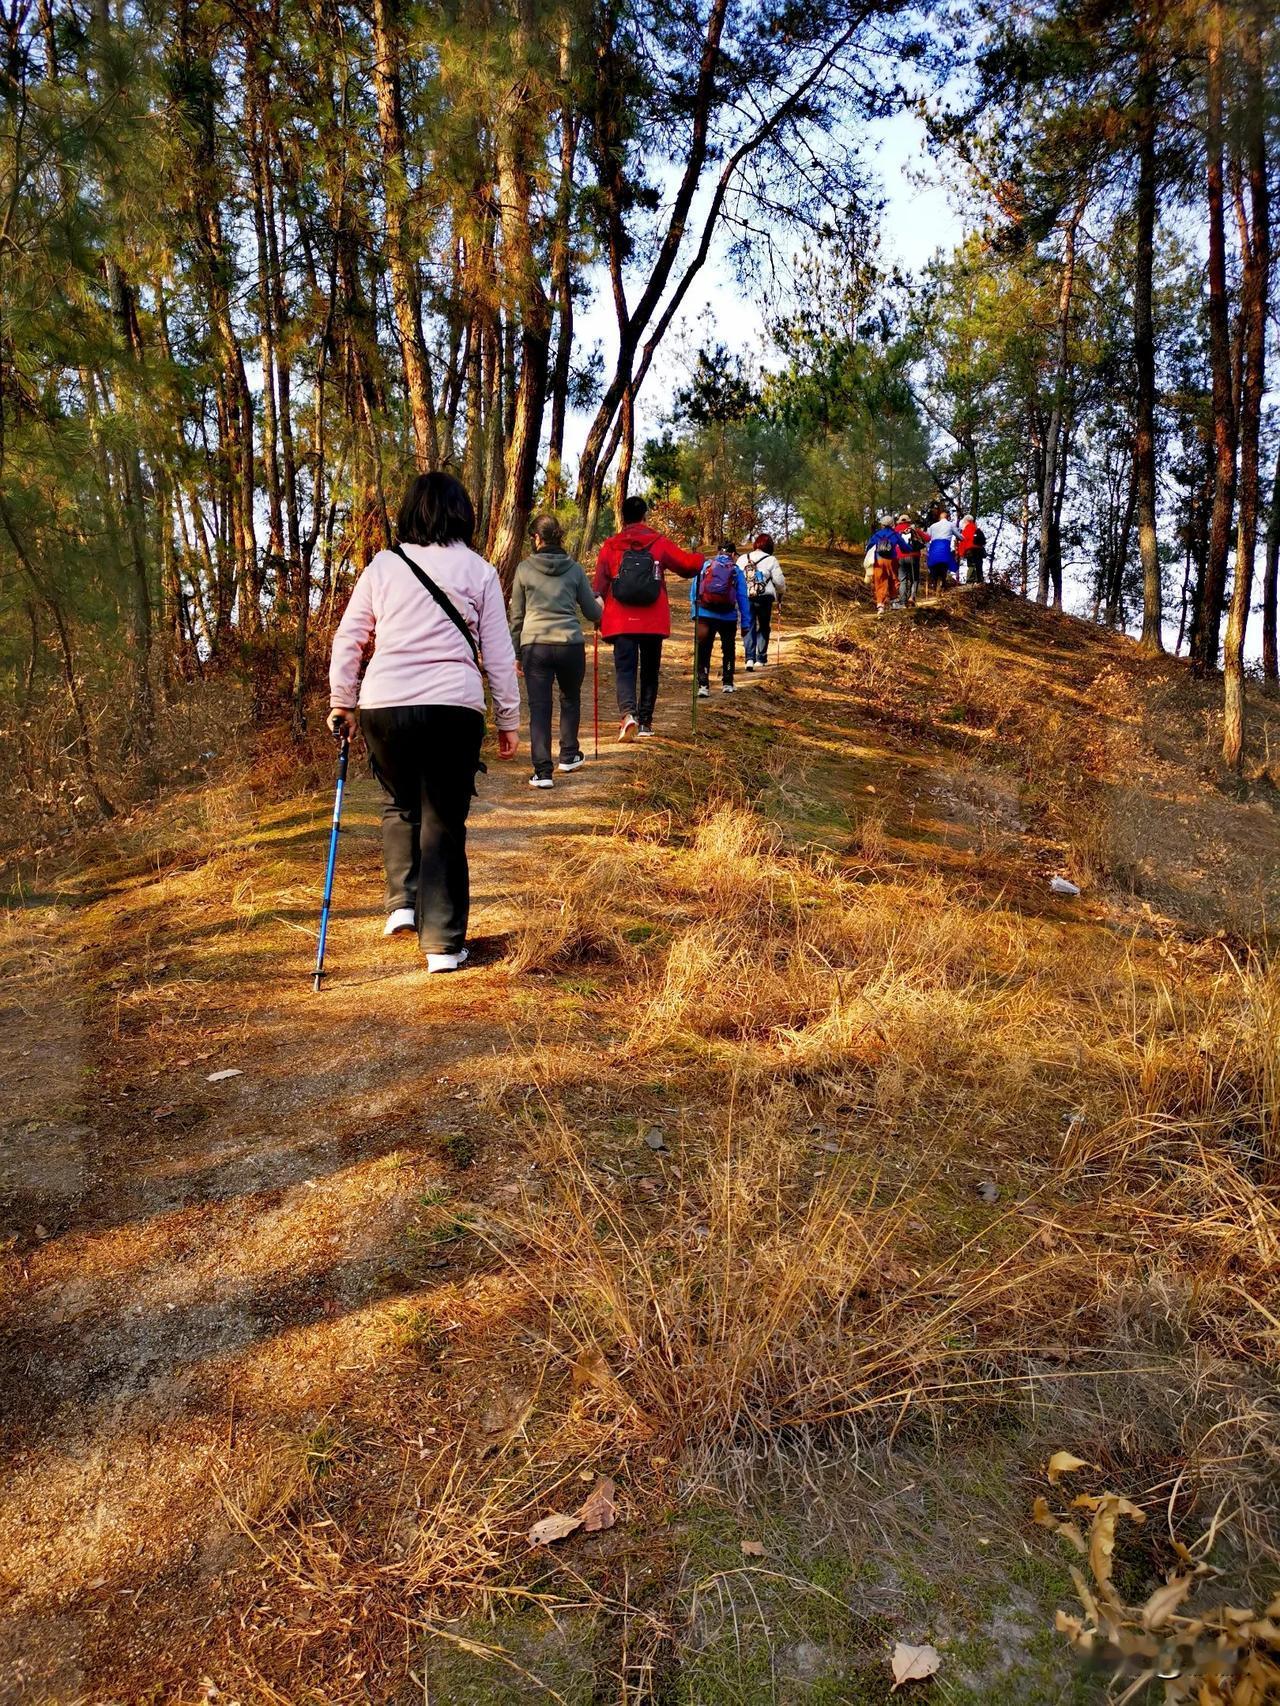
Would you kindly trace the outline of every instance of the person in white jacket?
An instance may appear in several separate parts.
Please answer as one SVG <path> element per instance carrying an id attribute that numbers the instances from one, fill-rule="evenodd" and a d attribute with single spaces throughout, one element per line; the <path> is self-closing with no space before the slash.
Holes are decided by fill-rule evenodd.
<path id="1" fill-rule="evenodd" d="M 509 760 L 517 750 L 520 707 L 515 657 L 498 572 L 470 547 L 476 521 L 471 499 L 457 478 L 437 471 L 413 479 L 398 513 L 398 544 L 377 553 L 359 577 L 335 635 L 330 663 L 330 728 L 352 730 L 357 716 L 383 796 L 382 833 L 388 936 L 416 930 L 429 972 L 453 972 L 465 961 L 469 904 L 466 826 L 485 730 L 485 686 L 492 692 L 500 758 Z M 361 661 L 371 642 L 373 654 L 361 680 Z"/>
<path id="2" fill-rule="evenodd" d="M 756 537 L 752 547 L 737 560 L 746 580 L 751 619 L 745 642 L 746 667 L 749 671 L 767 664 L 773 613 L 780 605 L 786 589 L 785 577 L 774 552 L 773 538 L 765 532 Z"/>

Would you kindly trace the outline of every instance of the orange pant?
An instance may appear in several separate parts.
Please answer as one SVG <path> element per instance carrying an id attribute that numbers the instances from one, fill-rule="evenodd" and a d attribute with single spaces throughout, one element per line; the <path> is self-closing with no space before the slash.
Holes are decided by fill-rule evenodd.
<path id="1" fill-rule="evenodd" d="M 872 583 L 875 600 L 878 607 L 898 598 L 899 582 L 895 567 L 891 561 L 877 558 L 874 566 Z"/>

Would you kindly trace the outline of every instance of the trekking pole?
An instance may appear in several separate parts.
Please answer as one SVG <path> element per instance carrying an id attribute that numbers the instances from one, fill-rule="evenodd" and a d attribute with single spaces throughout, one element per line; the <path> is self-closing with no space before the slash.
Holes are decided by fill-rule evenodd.
<path id="1" fill-rule="evenodd" d="M 599 754 L 599 679 L 598 674 L 599 632 L 598 628 L 594 631 L 593 648 L 593 697 L 594 719 L 594 757 L 598 760 Z"/>
<path id="2" fill-rule="evenodd" d="M 342 724 L 338 736 L 339 744 L 335 798 L 324 884 L 316 964 L 313 976 L 313 992 L 320 992 L 323 977 L 328 925 L 331 907 L 341 814 L 348 764 L 350 739 L 348 725 Z"/>

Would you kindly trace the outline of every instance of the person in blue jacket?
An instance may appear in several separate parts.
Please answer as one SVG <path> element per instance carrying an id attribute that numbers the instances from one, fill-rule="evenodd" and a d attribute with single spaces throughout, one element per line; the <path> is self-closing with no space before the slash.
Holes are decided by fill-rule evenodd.
<path id="1" fill-rule="evenodd" d="M 892 517 L 887 514 L 880 517 L 880 525 L 868 540 L 868 553 L 872 558 L 872 581 L 878 616 L 883 615 L 885 611 L 897 598 L 899 589 L 898 560 L 902 545 L 901 538 L 893 526 Z"/>
<path id="2" fill-rule="evenodd" d="M 717 634 L 720 640 L 722 655 L 722 691 L 727 693 L 735 692 L 736 628 L 739 624 L 745 641 L 751 625 L 751 613 L 745 574 L 735 560 L 732 546 L 722 542 L 718 553 L 691 582 L 690 608 L 696 627 L 698 697 L 708 697 L 711 656 Z"/>

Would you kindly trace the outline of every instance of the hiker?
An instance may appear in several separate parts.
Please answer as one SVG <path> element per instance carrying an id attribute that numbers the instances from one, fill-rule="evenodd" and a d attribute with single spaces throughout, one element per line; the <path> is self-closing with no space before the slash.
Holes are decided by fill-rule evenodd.
<path id="1" fill-rule="evenodd" d="M 927 529 L 929 540 L 927 556 L 928 578 L 928 588 L 931 595 L 940 590 L 945 590 L 949 576 L 956 568 L 954 545 L 958 532 L 946 506 L 940 506 L 937 518 Z"/>
<path id="2" fill-rule="evenodd" d="M 387 914 L 384 937 L 415 930 L 430 973 L 455 971 L 465 961 L 469 898 L 466 827 L 485 730 L 485 680 L 494 697 L 499 759 L 511 759 L 518 748 L 519 696 L 514 655 L 497 571 L 471 548 L 476 516 L 463 484 L 449 474 L 435 471 L 412 479 L 397 518 L 398 544 L 378 552 L 360 575 L 334 637 L 330 667 L 330 729 L 351 731 L 358 719 L 383 796 L 382 832 Z M 360 661 L 371 641 L 373 652 L 361 682 Z"/>
<path id="3" fill-rule="evenodd" d="M 966 553 L 966 558 L 969 570 L 968 579 L 969 584 L 980 584 L 984 582 L 984 575 L 987 542 L 985 533 L 981 526 L 975 524 Z"/>
<path id="4" fill-rule="evenodd" d="M 624 742 L 652 735 L 663 641 L 670 633 L 670 610 L 664 576 L 668 570 L 688 579 L 702 569 L 705 559 L 701 554 L 685 551 L 645 523 L 647 504 L 637 495 L 624 500 L 621 510 L 622 531 L 603 541 L 597 559 L 593 592 L 605 602 L 600 633 L 613 644 L 618 709 L 621 717 L 618 740 Z"/>
<path id="5" fill-rule="evenodd" d="M 553 688 L 559 688 L 559 771 L 572 772 L 586 761 L 579 740 L 581 693 L 586 667 L 585 641 L 580 615 L 598 627 L 604 606 L 595 598 L 584 570 L 564 549 L 561 525 L 554 516 L 543 514 L 531 526 L 533 553 L 517 565 L 508 610 L 511 638 L 525 678 L 529 709 L 532 768 L 529 786 L 540 789 L 553 787 L 551 740 Z"/>
<path id="6" fill-rule="evenodd" d="M 901 542 L 890 515 L 886 514 L 879 517 L 879 525 L 868 541 L 867 556 L 871 559 L 873 592 L 876 603 L 878 616 L 882 616 L 889 604 L 897 599 L 899 590 L 898 559 Z"/>
<path id="7" fill-rule="evenodd" d="M 751 620 L 745 643 L 745 666 L 748 671 L 767 665 L 773 613 L 776 608 L 780 609 L 786 586 L 785 578 L 774 552 L 774 541 L 768 533 L 762 533 L 756 536 L 752 547 L 736 561 L 745 576 Z"/>
<path id="8" fill-rule="evenodd" d="M 690 588 L 690 613 L 695 623 L 699 698 L 709 696 L 710 662 L 716 639 L 720 641 L 722 658 L 721 675 L 723 693 L 735 692 L 736 628 L 739 621 L 745 642 L 751 626 L 751 613 L 745 574 L 734 558 L 732 545 L 722 543 L 718 552 L 695 578 Z"/>
<path id="9" fill-rule="evenodd" d="M 909 514 L 903 514 L 898 518 L 897 529 L 899 541 L 897 563 L 900 585 L 899 603 L 901 608 L 915 607 L 919 591 L 922 550 L 927 542 L 926 536 L 914 524 Z"/>

